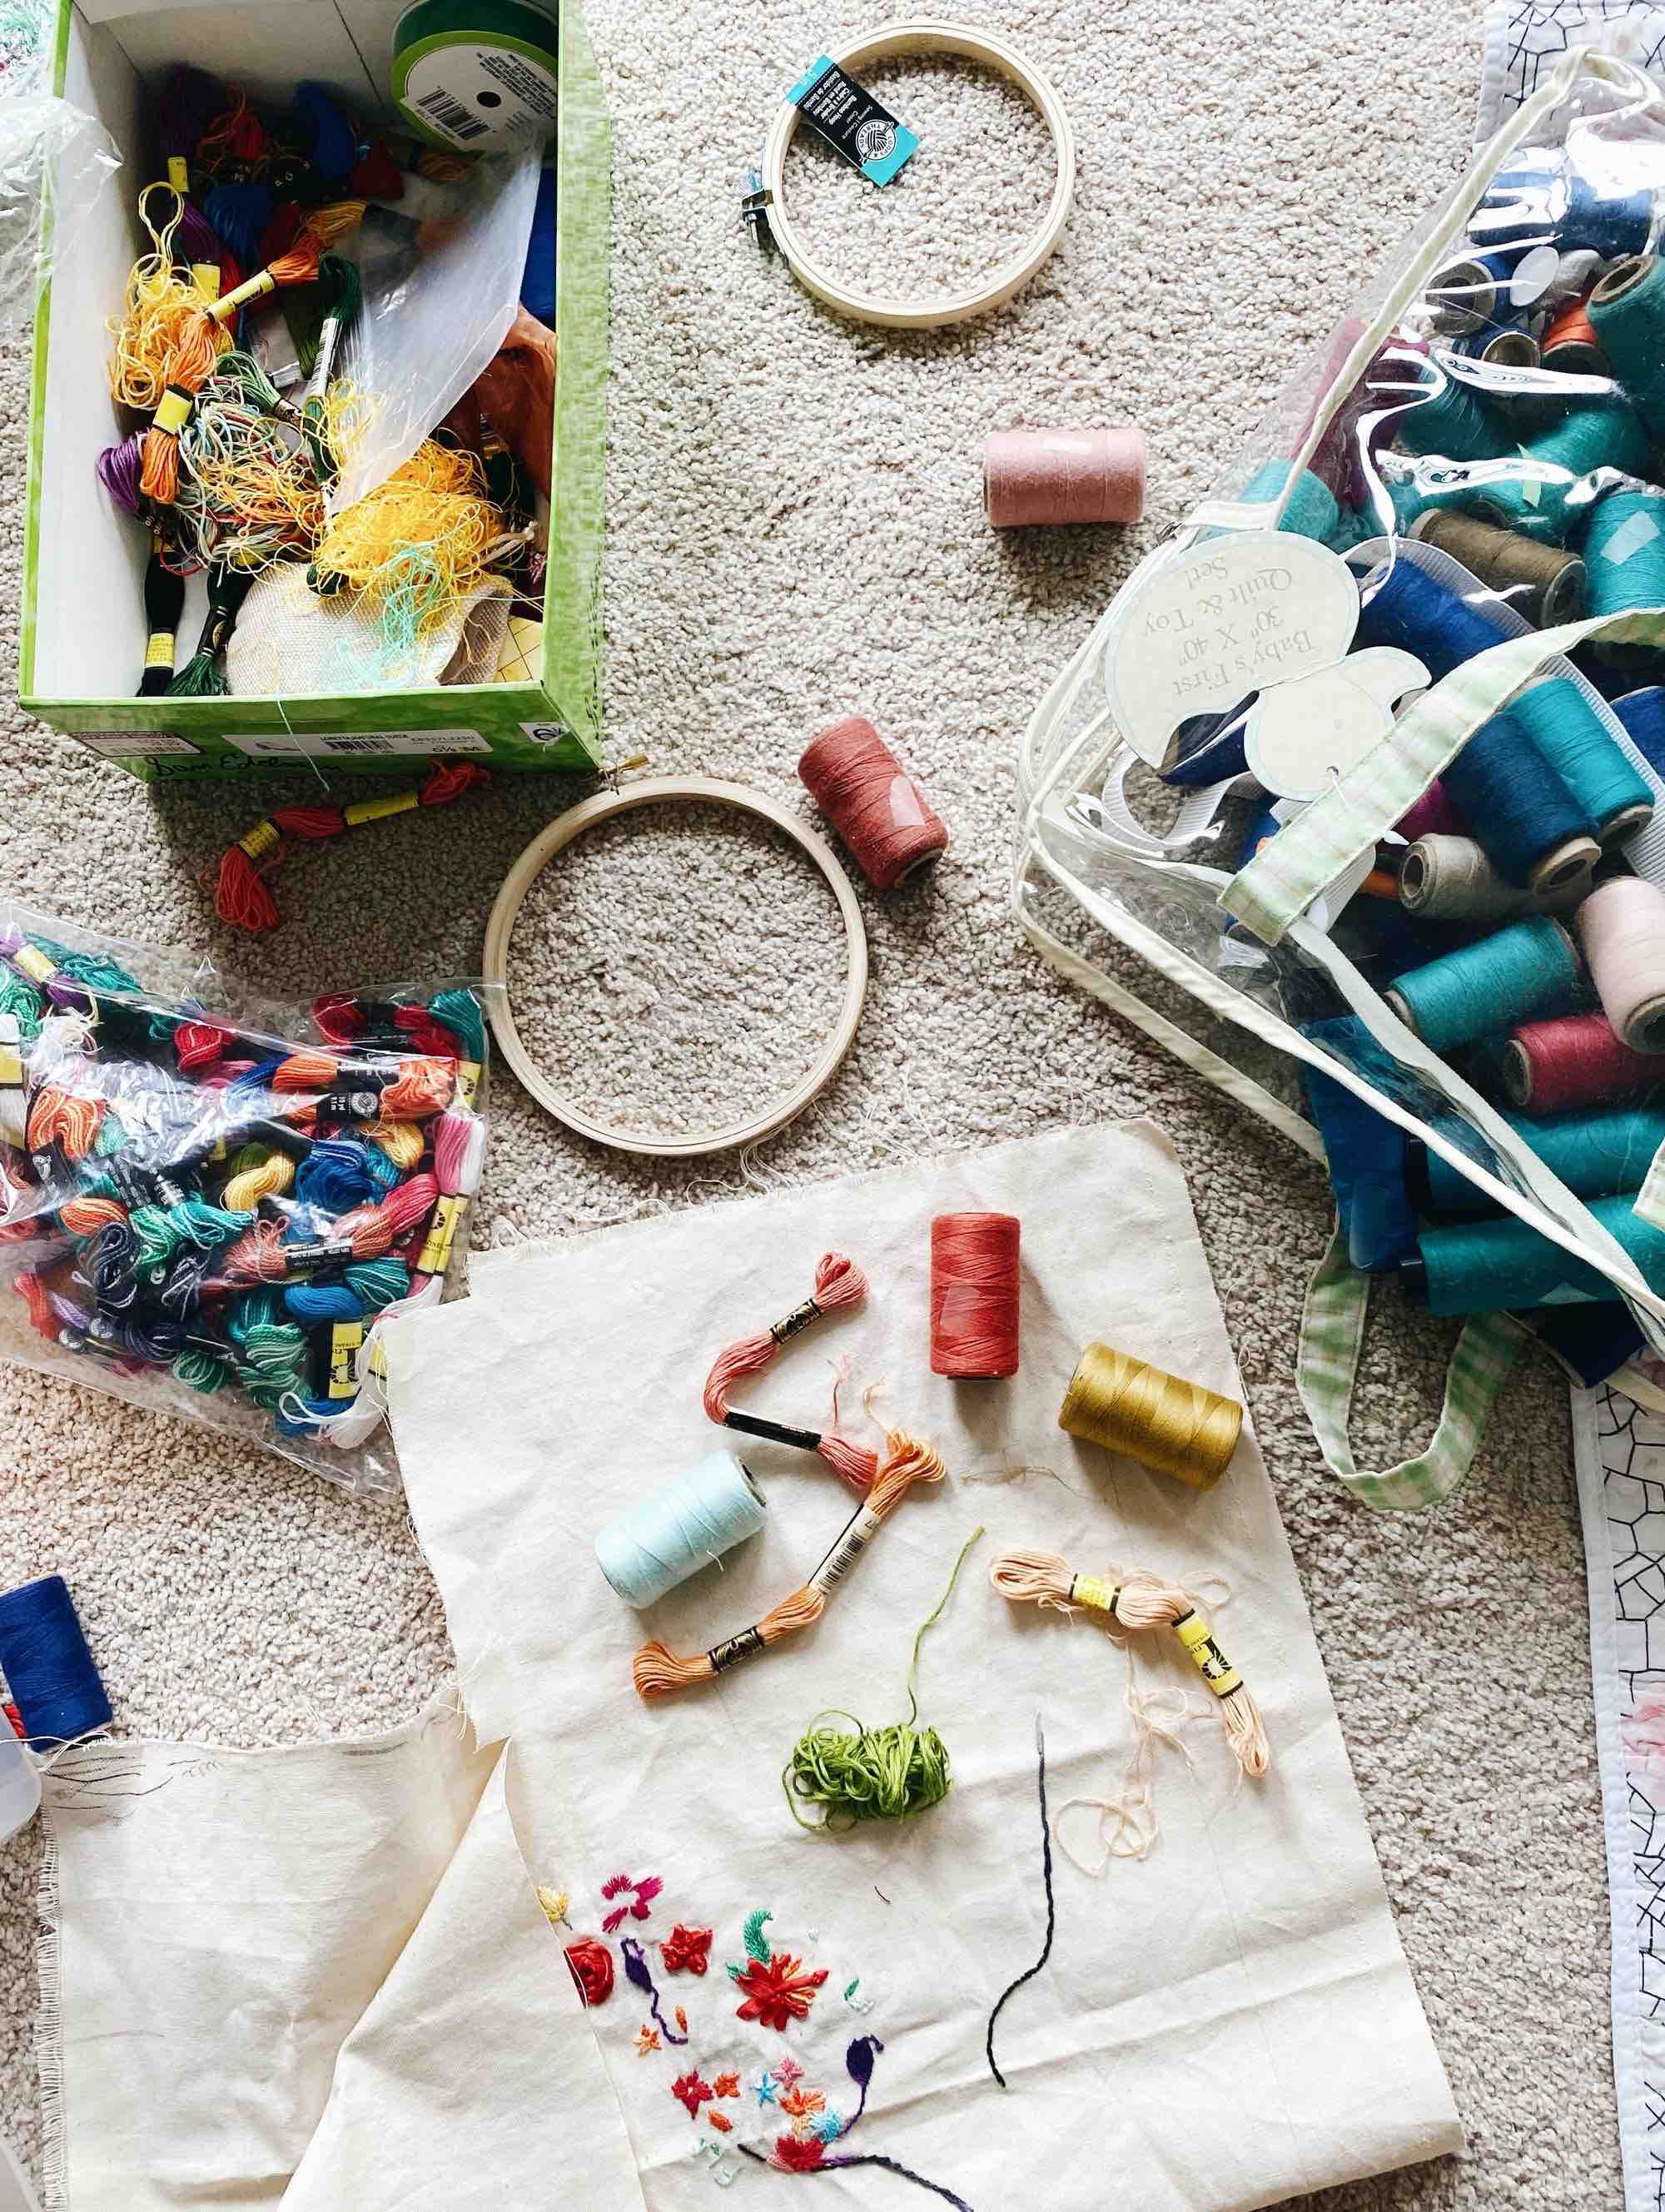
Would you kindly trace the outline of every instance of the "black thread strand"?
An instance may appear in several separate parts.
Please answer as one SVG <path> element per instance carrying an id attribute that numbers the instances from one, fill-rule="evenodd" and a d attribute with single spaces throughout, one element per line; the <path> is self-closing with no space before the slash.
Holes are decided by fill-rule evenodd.
<path id="1" fill-rule="evenodd" d="M 1053 1862 L 1047 1800 L 1044 1741 L 1041 1717 L 1037 1713 L 1036 1725 L 1038 1792 L 1042 1844 L 1042 1870 L 1047 1910 L 1046 1934 L 1042 1949 L 1035 1963 L 1013 1980 L 998 2000 L 989 2016 L 986 2042 L 987 2058 L 994 2079 L 1004 2090 L 1008 2085 L 995 2060 L 994 2045 L 995 2024 L 1006 2003 L 1021 1987 L 1039 1974 L 1048 1960 L 1055 1933 L 1055 1908 L 1053 1880 Z"/>
<path id="2" fill-rule="evenodd" d="M 896 2160 L 880 2154 L 860 2154 L 823 2159 L 817 2166 L 804 2170 L 811 2174 L 860 2166 L 876 2166 L 901 2177 L 945 2200 L 959 2212 L 973 2212 L 965 2201 L 947 2188 L 933 2182 Z M 737 2146 L 742 2154 L 757 2162 L 769 2165 L 773 2162 L 764 2154 L 744 2144 Z"/>

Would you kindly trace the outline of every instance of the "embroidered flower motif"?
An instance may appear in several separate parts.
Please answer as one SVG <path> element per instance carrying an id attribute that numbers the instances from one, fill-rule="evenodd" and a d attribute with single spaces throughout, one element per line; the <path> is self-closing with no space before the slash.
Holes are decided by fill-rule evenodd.
<path id="1" fill-rule="evenodd" d="M 739 2075 L 736 2070 L 718 2074 L 714 2084 L 714 2093 L 716 2097 L 733 2099 L 739 2095 Z"/>
<path id="2" fill-rule="evenodd" d="M 608 1948 L 594 1937 L 582 1937 L 566 1948 L 566 1960 L 585 2005 L 592 2008 L 601 2005 L 611 1996 L 614 1984 L 614 1966 Z"/>
<path id="3" fill-rule="evenodd" d="M 683 2007 L 678 2005 L 674 2009 L 674 2015 L 679 2027 L 685 2038 L 688 2029 L 688 2016 Z"/>
<path id="4" fill-rule="evenodd" d="M 570 1900 L 568 1893 L 539 1885 L 536 1890 L 539 1904 L 552 1925 L 570 1927 L 568 1915 Z"/>
<path id="5" fill-rule="evenodd" d="M 643 1946 L 635 1938 L 626 1936 L 620 1940 L 627 1978 L 647 1999 L 652 2019 L 668 2043 L 679 2045 L 688 2041 L 686 2014 L 678 2007 L 674 2013 L 681 2033 L 675 2033 L 665 2021 Z"/>
<path id="6" fill-rule="evenodd" d="M 788 2172 L 811 2172 L 821 2166 L 826 2148 L 817 2137 L 801 2138 L 789 2135 L 777 2138 L 772 2160 L 779 2167 Z"/>
<path id="7" fill-rule="evenodd" d="M 639 2057 L 644 2057 L 662 2049 L 659 2035 L 651 2026 L 645 2023 L 638 2033 L 636 2039 L 636 2050 Z"/>
<path id="8" fill-rule="evenodd" d="M 671 2085 L 671 2093 L 684 2106 L 691 2118 L 697 2118 L 702 2106 L 711 2101 L 713 2092 L 711 2087 L 700 2075 L 696 2070 L 690 2069 Z"/>
<path id="9" fill-rule="evenodd" d="M 775 2075 L 766 2071 L 754 2085 L 754 2092 L 761 2109 L 777 2103 L 777 2083 Z"/>
<path id="10" fill-rule="evenodd" d="M 780 2099 L 780 2109 L 795 2120 L 809 2117 L 826 2110 L 826 2099 L 820 2090 L 793 2087 Z"/>
<path id="11" fill-rule="evenodd" d="M 611 1900 L 620 1896 L 628 1896 L 633 1901 L 618 1906 L 603 1918 L 603 1931 L 609 1935 L 615 1934 L 628 1915 L 640 1921 L 647 1920 L 652 1904 L 663 1889 L 661 1878 L 647 1877 L 638 1882 L 624 1873 L 611 1878 L 602 1887 L 602 1898 Z"/>
<path id="12" fill-rule="evenodd" d="M 669 1972 L 684 1972 L 701 1976 L 707 1974 L 714 1932 L 711 1929 L 690 1929 L 678 1923 L 659 1946 L 665 1968 Z"/>
<path id="13" fill-rule="evenodd" d="M 816 1992 L 828 1979 L 827 1969 L 807 1972 L 799 1960 L 787 1953 L 773 1954 L 767 1966 L 753 1959 L 743 1971 L 731 1970 L 745 2001 L 736 2009 L 738 2019 L 758 2021 L 778 2031 L 785 2031 L 790 2021 L 806 2018 Z"/>
<path id="14" fill-rule="evenodd" d="M 726 2115 L 714 2108 L 708 2116 L 708 2124 L 723 2133 L 732 2132 L 733 2124 Z"/>
<path id="15" fill-rule="evenodd" d="M 788 2054 L 781 2057 L 773 2069 L 775 2081 L 781 2086 L 788 2088 L 803 2078 L 804 2068 Z"/>

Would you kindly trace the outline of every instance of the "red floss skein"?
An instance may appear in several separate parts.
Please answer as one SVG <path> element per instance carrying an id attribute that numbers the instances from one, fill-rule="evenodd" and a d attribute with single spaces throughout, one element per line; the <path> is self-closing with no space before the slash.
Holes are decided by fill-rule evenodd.
<path id="1" fill-rule="evenodd" d="M 859 1266 L 843 1255 L 829 1251 L 817 1263 L 812 1299 L 773 1328 L 729 1345 L 718 1353 L 704 1384 L 703 1406 L 709 1420 L 729 1426 L 729 1401 L 734 1384 L 769 1365 L 791 1336 L 816 1318 L 839 1309 L 860 1304 L 867 1293 L 867 1279 Z M 798 1440 L 822 1458 L 855 1488 L 865 1491 L 872 1482 L 878 1466 L 878 1457 L 829 1431 L 811 1438 L 804 1431 Z"/>
<path id="2" fill-rule="evenodd" d="M 935 1217 L 931 1228 L 931 1368 L 935 1374 L 958 1379 L 1001 1379 L 1017 1373 L 1019 1364 L 1019 1219 L 1004 1213 L 966 1212 Z"/>
<path id="3" fill-rule="evenodd" d="M 985 505 L 988 520 L 996 529 L 1054 525 L 1137 522 L 1143 514 L 1146 459 L 1145 440 L 1137 426 L 1102 429 L 1021 429 L 994 433 L 986 442 L 984 456 Z"/>
<path id="4" fill-rule="evenodd" d="M 947 848 L 950 833 L 866 717 L 849 716 L 823 732 L 805 749 L 799 763 L 799 776 L 872 884 L 882 891 L 895 888 L 932 862 Z"/>
<path id="5" fill-rule="evenodd" d="M 1632 1050 L 1618 1035 L 1605 1014 L 1593 1012 L 1540 1021 L 1516 1027 L 1505 1050 L 1502 1076 L 1512 1103 L 1538 1115 L 1642 1096 L 1665 1085 L 1665 1054 L 1644 1054 Z"/>

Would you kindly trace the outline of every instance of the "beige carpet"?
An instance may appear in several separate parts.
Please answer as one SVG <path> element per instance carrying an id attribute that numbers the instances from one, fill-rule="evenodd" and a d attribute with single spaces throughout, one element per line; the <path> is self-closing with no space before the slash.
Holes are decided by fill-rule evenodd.
<path id="1" fill-rule="evenodd" d="M 825 42 L 866 27 L 865 8 L 597 0 L 592 18 L 617 118 L 617 229 L 608 606 L 614 748 L 796 795 L 796 749 L 835 714 L 866 710 L 916 766 L 957 839 L 927 889 L 866 904 L 875 976 L 856 1051 L 819 1108 L 754 1158 L 653 1170 L 568 1139 L 501 1081 L 479 1233 L 507 1240 L 982 1144 L 1070 1120 L 1152 1113 L 1179 1143 L 1411 1961 L 1470 2133 L 1469 2158 L 1334 2195 L 1330 2209 L 1611 2205 L 1619 2193 L 1607 2017 L 1607 1929 L 1582 1579 L 1563 1385 L 1547 1363 L 1528 1364 L 1462 1497 L 1419 1519 L 1367 1517 L 1322 1474 L 1290 1383 L 1301 1287 L 1328 1218 L 1319 1173 L 1039 965 L 1017 939 L 1005 905 L 1014 738 L 1038 694 L 1136 556 L 1247 433 L 1292 348 L 1322 334 L 1366 270 L 1455 176 L 1472 129 L 1480 6 L 1443 0 L 1024 0 L 990 11 L 1055 75 L 1082 139 L 1081 191 L 1063 253 L 1032 295 L 984 327 L 900 342 L 824 316 L 737 228 L 738 188 L 781 88 Z M 195 1732 L 246 1744 L 381 1726 L 410 1712 L 447 1664 L 440 1609 L 404 1523 L 208 1434 L 12 1374 L 0 1442 L 0 1583 L 58 1568 L 70 1577 L 125 1731 Z M 249 790 L 149 793 L 14 717 L 0 776 L 3 879 L 86 921 L 208 945 L 228 969 L 294 991 L 469 968 L 506 862 L 579 786 L 538 783 L 297 854 L 276 879 L 286 927 L 261 944 L 215 931 L 200 880 L 213 854 L 261 811 Z M 566 906 L 544 901 L 516 941 L 550 1062 L 611 1107 L 661 1121 L 763 1094 L 829 1009 L 832 961 L 815 895 L 769 843 L 680 827 L 665 841 L 620 837 L 584 860 Z M 874 268 L 943 271 L 996 251 L 1041 202 L 1035 133 L 991 86 L 910 71 L 892 103 L 923 131 L 933 160 L 883 203 L 811 156 L 799 166 L 817 236 Z M 978 449 L 992 426 L 1120 415 L 1142 421 L 1154 448 L 1147 528 L 997 543 L 981 522 Z M 0 2118 L 34 2152 L 33 1837 L 0 1854 Z M 1431 1423 L 1445 1338 L 1384 1297 L 1358 1441 L 1389 1454 Z M 9 655 L 24 398 L 15 361 L 0 382 Z"/>

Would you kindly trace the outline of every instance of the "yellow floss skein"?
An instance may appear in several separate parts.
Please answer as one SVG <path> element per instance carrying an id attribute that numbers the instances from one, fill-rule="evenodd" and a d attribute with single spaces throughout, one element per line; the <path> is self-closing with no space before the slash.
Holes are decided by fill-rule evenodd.
<path id="1" fill-rule="evenodd" d="M 153 184 L 140 196 L 139 212 L 155 249 L 135 262 L 128 276 L 123 314 L 106 325 L 114 345 L 109 371 L 112 394 L 121 404 L 152 415 L 162 402 L 167 385 L 167 373 L 186 325 L 202 314 L 204 297 L 196 281 L 181 276 L 174 268 L 170 246 L 179 220 L 179 204 L 170 185 Z M 175 200 L 175 212 L 160 233 L 151 220 L 147 204 L 151 191 L 167 190 Z M 228 349 L 232 334 L 221 331 L 216 350 Z"/>
<path id="2" fill-rule="evenodd" d="M 373 1139 L 401 1171 L 408 1172 L 415 1167 L 421 1158 L 424 1146 L 422 1133 L 416 1123 L 396 1120 L 370 1132 Z"/>
<path id="3" fill-rule="evenodd" d="M 246 1146 L 236 1155 L 233 1174 L 224 1187 L 220 1203 L 229 1212 L 252 1212 L 263 1197 L 281 1195 L 289 1189 L 295 1179 L 295 1164 L 286 1155 L 256 1145 Z"/>
<path id="4" fill-rule="evenodd" d="M 480 466 L 472 456 L 428 441 L 383 483 L 348 508 L 325 530 L 312 563 L 325 590 L 346 587 L 379 596 L 404 580 L 413 551 L 431 580 L 416 627 L 427 629 L 480 577 L 502 532 L 501 514 L 484 493 Z"/>

